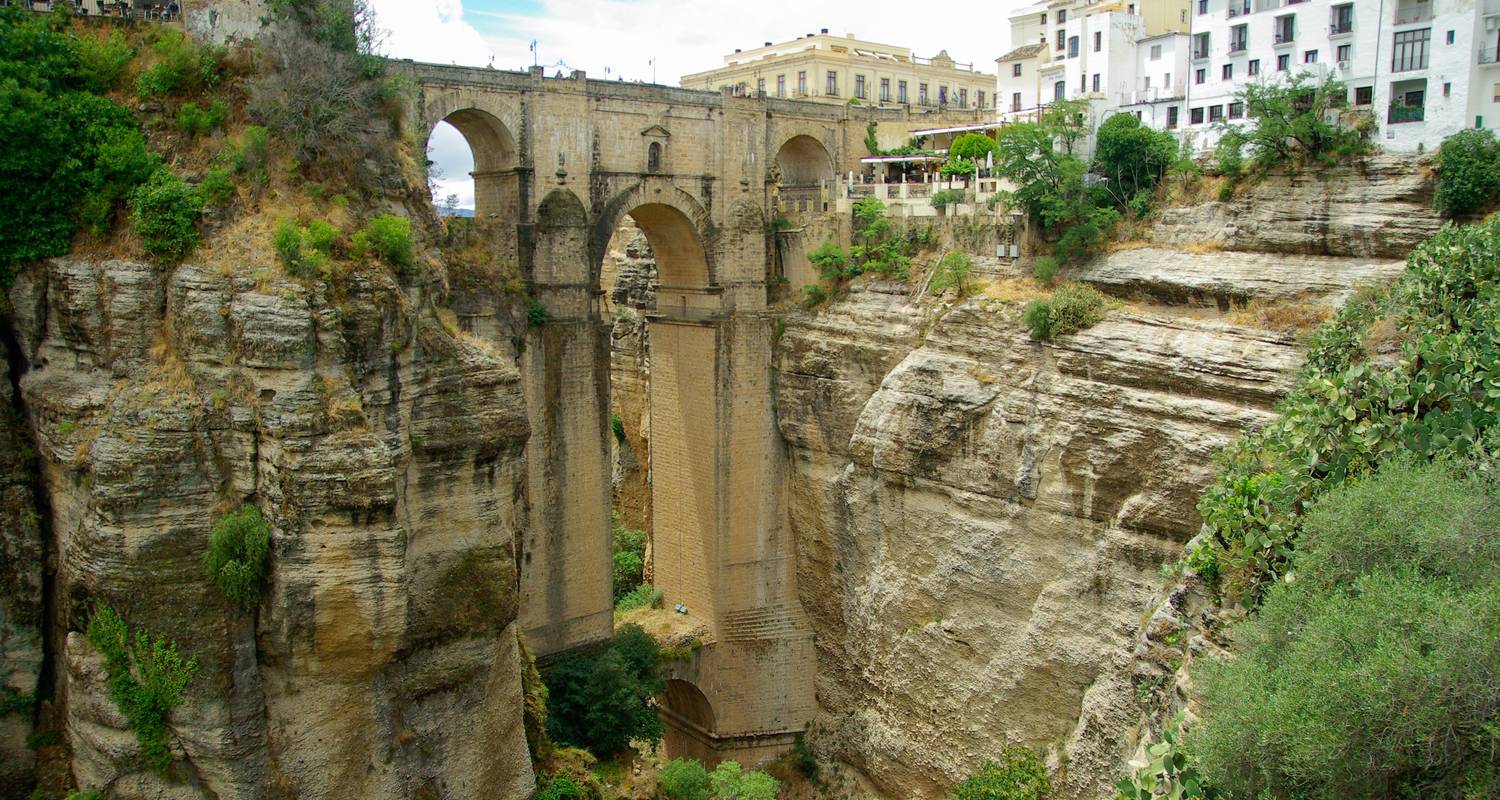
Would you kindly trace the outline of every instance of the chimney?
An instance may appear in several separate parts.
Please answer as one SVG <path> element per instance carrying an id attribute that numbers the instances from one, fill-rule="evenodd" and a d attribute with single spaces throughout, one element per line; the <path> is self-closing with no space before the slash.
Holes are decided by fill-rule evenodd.
<path id="1" fill-rule="evenodd" d="M 737 54 L 741 53 L 741 49 L 740 48 L 736 48 L 733 52 Z"/>
<path id="2" fill-rule="evenodd" d="M 772 42 L 768 41 L 765 41 L 763 45 L 764 47 L 768 47 L 772 46 Z"/>
<path id="3" fill-rule="evenodd" d="M 820 32 L 822 35 L 826 35 L 830 32 L 828 28 L 822 28 L 821 27 Z"/>

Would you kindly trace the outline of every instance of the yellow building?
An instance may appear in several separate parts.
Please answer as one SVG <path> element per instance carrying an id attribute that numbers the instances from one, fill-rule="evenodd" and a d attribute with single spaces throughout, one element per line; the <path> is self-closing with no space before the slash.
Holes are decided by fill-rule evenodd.
<path id="1" fill-rule="evenodd" d="M 737 94 L 812 100 L 835 103 L 982 109 L 993 108 L 995 76 L 974 70 L 972 65 L 955 62 L 944 50 L 931 58 L 917 57 L 908 49 L 857 39 L 853 34 L 834 36 L 826 29 L 778 45 L 767 41 L 762 47 L 727 54 L 721 68 L 684 76 L 679 83 L 685 88 L 709 90 L 732 88 Z"/>

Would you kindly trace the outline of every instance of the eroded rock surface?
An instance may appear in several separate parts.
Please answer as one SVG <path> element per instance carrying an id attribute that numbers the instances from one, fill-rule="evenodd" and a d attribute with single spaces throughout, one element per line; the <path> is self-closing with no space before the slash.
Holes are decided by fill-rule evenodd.
<path id="1" fill-rule="evenodd" d="M 58 259 L 25 273 L 10 292 L 19 344 L 32 368 L 20 383 L 36 431 L 59 561 L 56 594 L 67 633 L 57 657 L 57 688 L 78 786 L 112 789 L 111 797 L 520 797 L 529 793 L 533 778 L 521 729 L 521 689 L 515 637 L 515 540 L 525 521 L 523 444 L 527 426 L 515 364 L 440 324 L 415 290 L 402 289 L 383 270 L 358 271 L 344 297 L 284 279 L 229 276 L 187 265 L 169 269 L 129 262 Z M 135 737 L 109 697 L 101 657 L 81 634 L 96 599 L 111 603 L 134 629 L 167 636 L 198 659 L 199 672 L 170 720 L 174 761 L 167 777 L 141 766 Z M 273 546 L 265 601 L 254 611 L 240 611 L 208 584 L 201 565 L 214 517 L 243 503 L 256 504 L 271 526 Z"/>

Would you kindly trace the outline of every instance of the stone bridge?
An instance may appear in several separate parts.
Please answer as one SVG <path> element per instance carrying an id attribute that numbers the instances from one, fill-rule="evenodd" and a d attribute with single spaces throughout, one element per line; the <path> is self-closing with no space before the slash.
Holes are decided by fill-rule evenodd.
<path id="1" fill-rule="evenodd" d="M 858 167 L 868 120 L 879 118 L 886 135 L 903 141 L 907 130 L 941 121 L 936 117 L 587 79 L 580 71 L 571 78 L 407 62 L 397 65 L 421 85 L 419 104 L 427 130 L 445 120 L 465 135 L 475 157 L 476 216 L 514 242 L 517 263 L 550 319 L 529 334 L 522 361 L 532 435 L 528 445 L 530 519 L 520 558 L 521 618 L 530 646 L 542 656 L 601 642 L 611 635 L 609 327 L 602 313 L 600 270 L 611 236 L 628 214 L 641 228 L 655 253 L 661 285 L 650 316 L 649 451 L 653 574 L 669 610 L 681 604 L 707 634 L 691 662 L 678 666 L 663 701 L 669 752 L 717 761 L 728 756 L 753 763 L 784 749 L 813 716 L 815 653 L 796 589 L 795 560 L 783 503 L 785 451 L 775 423 L 771 387 L 772 328 L 767 298 L 776 281 L 770 217 L 824 215 L 836 176 Z"/>

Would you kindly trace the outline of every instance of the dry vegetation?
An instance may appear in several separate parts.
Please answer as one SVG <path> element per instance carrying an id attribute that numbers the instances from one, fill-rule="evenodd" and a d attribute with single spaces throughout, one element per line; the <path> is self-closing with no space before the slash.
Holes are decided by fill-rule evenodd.
<path id="1" fill-rule="evenodd" d="M 1228 315 L 1228 320 L 1237 325 L 1287 333 L 1308 333 L 1333 316 L 1334 309 L 1322 303 L 1295 299 L 1269 301 L 1257 298 L 1233 309 Z"/>

